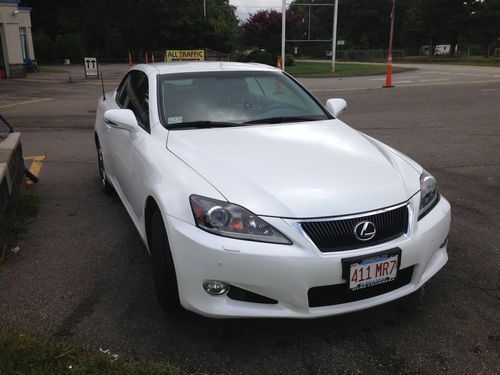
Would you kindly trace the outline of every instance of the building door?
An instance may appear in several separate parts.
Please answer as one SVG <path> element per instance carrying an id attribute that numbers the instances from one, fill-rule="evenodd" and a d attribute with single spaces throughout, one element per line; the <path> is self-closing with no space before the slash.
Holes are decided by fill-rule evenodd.
<path id="1" fill-rule="evenodd" d="M 7 60 L 7 56 L 4 49 L 4 33 L 3 26 L 4 25 L 0 24 L 0 73 L 3 77 L 4 74 L 9 75 Z"/>

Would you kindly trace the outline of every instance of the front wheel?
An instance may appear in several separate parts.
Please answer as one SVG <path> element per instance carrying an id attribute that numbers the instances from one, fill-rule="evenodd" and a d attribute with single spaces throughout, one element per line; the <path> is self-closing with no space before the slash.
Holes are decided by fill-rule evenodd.
<path id="1" fill-rule="evenodd" d="M 150 248 L 152 255 L 155 287 L 158 301 L 163 310 L 168 313 L 177 313 L 182 311 L 180 302 L 175 268 L 164 224 L 160 210 L 156 210 L 153 215 L 151 222 L 151 239 Z"/>
<path id="2" fill-rule="evenodd" d="M 97 141 L 96 148 L 97 146 L 98 166 L 99 172 L 99 176 L 101 187 L 104 192 L 109 195 L 111 195 L 114 193 L 114 189 L 107 177 L 106 172 L 104 166 L 103 155 L 101 147 L 99 143 Z"/>

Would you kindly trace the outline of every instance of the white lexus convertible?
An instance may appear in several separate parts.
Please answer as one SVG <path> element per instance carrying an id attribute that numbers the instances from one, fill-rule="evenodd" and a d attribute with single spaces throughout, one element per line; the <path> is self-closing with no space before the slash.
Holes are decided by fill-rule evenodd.
<path id="1" fill-rule="evenodd" d="M 106 193 L 116 190 L 152 257 L 158 301 L 167 312 L 184 308 L 210 317 L 280 317 L 311 318 L 346 313 L 385 303 L 416 291 L 447 263 L 447 240 L 450 223 L 450 204 L 437 191 L 436 180 L 417 163 L 390 147 L 348 126 L 336 118 L 347 107 L 343 99 L 329 99 L 325 106 L 290 76 L 272 67 L 256 64 L 183 62 L 135 66 L 127 73 L 116 91 L 107 93 L 98 102 L 95 133 L 101 184 Z"/>

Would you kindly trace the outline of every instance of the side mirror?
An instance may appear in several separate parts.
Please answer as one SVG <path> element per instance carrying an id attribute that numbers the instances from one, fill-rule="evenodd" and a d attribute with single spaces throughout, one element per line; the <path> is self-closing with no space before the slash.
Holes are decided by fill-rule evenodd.
<path id="1" fill-rule="evenodd" d="M 134 114 L 131 110 L 127 109 L 112 109 L 108 110 L 104 113 L 104 121 L 106 125 L 111 127 L 128 131 L 132 133 L 139 131 L 139 126 L 136 118 Z"/>
<path id="2" fill-rule="evenodd" d="M 329 112 L 331 114 L 335 117 L 337 117 L 343 112 L 344 112 L 347 107 L 347 102 L 343 99 L 338 98 L 334 98 L 332 99 L 328 99 L 326 103 L 326 108 Z"/>

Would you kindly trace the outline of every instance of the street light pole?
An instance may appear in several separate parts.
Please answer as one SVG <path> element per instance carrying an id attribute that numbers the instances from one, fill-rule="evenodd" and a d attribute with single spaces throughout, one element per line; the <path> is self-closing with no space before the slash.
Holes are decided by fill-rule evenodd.
<path id="1" fill-rule="evenodd" d="M 386 82 L 384 86 L 382 87 L 386 88 L 390 88 L 394 87 L 392 84 L 392 50 L 393 40 L 394 26 L 395 12 L 395 8 L 396 0 L 392 0 L 391 24 L 390 29 L 389 47 L 388 52 L 388 60 L 386 78 Z"/>
<path id="2" fill-rule="evenodd" d="M 206 22 L 206 14 L 207 16 L 206 11 L 206 0 L 203 0 L 204 14 L 204 19 Z"/>
<path id="3" fill-rule="evenodd" d="M 336 50 L 337 29 L 338 8 L 338 0 L 335 0 L 334 10 L 333 19 L 333 23 L 332 44 L 332 72 L 335 72 L 335 68 Z"/>

